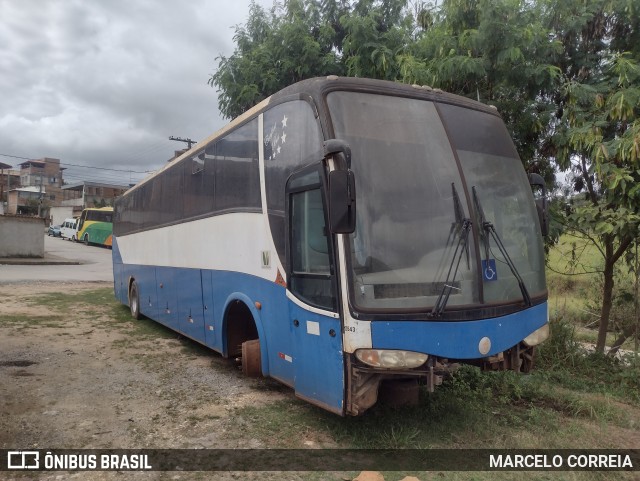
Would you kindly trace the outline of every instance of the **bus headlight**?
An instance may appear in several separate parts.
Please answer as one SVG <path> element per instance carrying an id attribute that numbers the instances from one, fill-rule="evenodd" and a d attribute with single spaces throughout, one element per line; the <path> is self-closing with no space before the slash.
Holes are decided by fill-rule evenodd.
<path id="1" fill-rule="evenodd" d="M 537 345 L 541 343 L 546 340 L 549 336 L 550 330 L 548 321 L 547 323 L 526 337 L 522 342 L 528 347 L 532 347 Z"/>
<path id="2" fill-rule="evenodd" d="M 428 354 L 419 353 L 410 351 L 396 350 L 368 349 L 360 349 L 355 351 L 355 356 L 362 362 L 370 366 L 374 367 L 390 369 L 415 368 L 424 364 L 428 358 Z"/>

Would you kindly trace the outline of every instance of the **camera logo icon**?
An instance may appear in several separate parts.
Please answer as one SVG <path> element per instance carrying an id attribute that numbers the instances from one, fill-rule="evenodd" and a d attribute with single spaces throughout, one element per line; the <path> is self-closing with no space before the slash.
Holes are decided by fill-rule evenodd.
<path id="1" fill-rule="evenodd" d="M 10 470 L 14 469 L 17 470 L 39 469 L 39 461 L 40 453 L 37 451 L 8 451 L 7 456 L 7 468 Z"/>

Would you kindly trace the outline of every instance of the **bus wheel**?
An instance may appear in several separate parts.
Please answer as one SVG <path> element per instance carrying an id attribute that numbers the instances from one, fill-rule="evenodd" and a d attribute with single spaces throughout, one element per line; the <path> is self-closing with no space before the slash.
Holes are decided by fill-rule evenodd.
<path id="1" fill-rule="evenodd" d="M 137 285 L 135 281 L 133 281 L 130 288 L 129 293 L 129 305 L 132 317 L 137 320 L 140 320 L 142 317 L 140 310 L 140 305 L 139 294 Z"/>
<path id="2" fill-rule="evenodd" d="M 87 234 L 85 234 L 83 241 L 86 246 L 90 245 L 89 244 L 89 235 Z"/>
<path id="3" fill-rule="evenodd" d="M 261 362 L 260 343 L 259 339 L 242 342 L 242 368 L 243 374 L 249 377 L 259 377 L 262 375 Z"/>

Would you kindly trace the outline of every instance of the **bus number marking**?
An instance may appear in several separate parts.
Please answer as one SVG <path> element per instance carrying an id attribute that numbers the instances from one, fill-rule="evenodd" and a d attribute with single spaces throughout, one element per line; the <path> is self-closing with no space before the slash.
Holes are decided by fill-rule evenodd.
<path id="1" fill-rule="evenodd" d="M 270 259 L 270 251 L 262 251 L 261 253 L 262 267 L 265 268 L 270 268 L 271 264 Z"/>

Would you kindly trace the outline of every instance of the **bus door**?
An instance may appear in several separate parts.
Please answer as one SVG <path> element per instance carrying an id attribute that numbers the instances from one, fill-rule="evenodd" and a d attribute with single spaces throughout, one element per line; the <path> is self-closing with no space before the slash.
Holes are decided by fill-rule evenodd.
<path id="1" fill-rule="evenodd" d="M 85 223 L 88 212 L 87 210 L 83 210 L 82 214 L 81 215 L 77 221 L 76 236 L 76 238 L 79 242 L 81 240 L 79 236 L 79 235 L 83 228 Z"/>
<path id="2" fill-rule="evenodd" d="M 294 388 L 297 396 L 331 411 L 342 414 L 344 407 L 344 364 L 342 346 L 341 326 L 338 309 L 335 262 L 331 247 L 331 241 L 326 221 L 326 203 L 323 194 L 321 168 L 319 164 L 292 174 L 287 183 L 287 259 L 289 310 L 293 342 Z"/>

